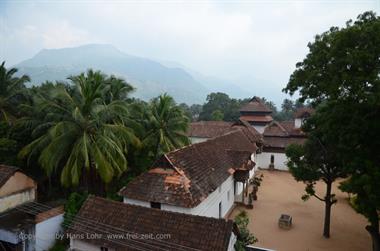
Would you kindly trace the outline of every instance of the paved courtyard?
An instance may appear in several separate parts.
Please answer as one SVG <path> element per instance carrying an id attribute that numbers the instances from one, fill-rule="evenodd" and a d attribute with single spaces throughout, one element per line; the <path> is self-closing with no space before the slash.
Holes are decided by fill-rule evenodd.
<path id="1" fill-rule="evenodd" d="M 323 226 L 324 204 L 315 198 L 311 198 L 304 203 L 301 199 L 304 189 L 303 183 L 295 181 L 290 173 L 277 171 L 259 171 L 265 175 L 263 181 L 259 189 L 258 198 L 254 205 L 254 209 L 244 209 L 248 212 L 250 219 L 249 228 L 259 240 L 255 245 L 261 247 L 270 248 L 279 251 L 340 251 L 354 251 L 358 250 L 362 251 L 371 250 L 371 242 L 370 237 L 364 228 L 367 223 L 366 219 L 361 215 L 357 214 L 350 206 L 347 201 L 347 194 L 341 192 L 337 187 L 339 183 L 335 184 L 333 191 L 336 195 L 338 202 L 332 208 L 330 240 L 322 237 Z M 278 227 L 278 218 L 283 213 L 293 216 L 293 227 L 289 230 L 283 230 Z M 325 188 L 323 183 L 317 183 L 317 194 L 323 194 Z M 229 217 L 233 218 L 243 207 L 236 207 Z"/>

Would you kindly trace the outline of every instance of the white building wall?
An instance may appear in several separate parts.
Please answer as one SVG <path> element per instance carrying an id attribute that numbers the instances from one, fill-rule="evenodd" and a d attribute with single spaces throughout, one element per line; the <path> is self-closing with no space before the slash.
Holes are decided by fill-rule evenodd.
<path id="1" fill-rule="evenodd" d="M 203 201 L 197 206 L 193 208 L 187 208 L 181 207 L 165 204 L 161 204 L 161 209 L 169 211 L 182 213 L 203 216 L 210 217 L 219 218 L 219 203 L 221 203 L 222 217 L 225 217 L 227 213 L 231 210 L 234 204 L 234 180 L 232 174 L 220 187 L 213 192 Z M 150 202 L 148 202 L 131 199 L 124 197 L 124 203 L 132 204 L 146 207 L 150 207 Z M 242 191 L 242 183 L 237 182 L 236 187 L 236 194 L 240 194 Z M 254 170 L 249 173 L 253 176 Z"/>
<path id="2" fill-rule="evenodd" d="M 228 251 L 233 251 L 235 250 L 234 246 L 237 240 L 237 238 L 235 234 L 233 233 L 231 233 L 230 242 L 229 241 Z"/>
<path id="3" fill-rule="evenodd" d="M 302 126 L 302 122 L 303 122 L 302 118 L 296 118 L 294 122 L 295 129 L 296 128 L 300 128 Z"/>
<path id="4" fill-rule="evenodd" d="M 128 197 L 123 197 L 123 203 L 135 205 L 145 207 L 150 207 L 150 202 L 143 201 L 132 199 L 126 198 Z"/>
<path id="5" fill-rule="evenodd" d="M 36 224 L 35 229 L 36 247 L 36 251 L 40 251 L 49 250 L 54 244 L 56 240 L 56 233 L 59 233 L 62 229 L 61 230 L 61 225 L 63 221 L 63 214 L 61 214 Z"/>
<path id="6" fill-rule="evenodd" d="M 209 138 L 192 137 L 189 137 L 192 144 L 203 142 L 208 140 Z"/>
<path id="7" fill-rule="evenodd" d="M 81 251 L 100 251 L 100 246 L 95 245 L 78 239 L 72 238 L 70 238 L 70 250 Z M 110 251 L 115 251 L 115 249 L 109 248 L 107 249 Z"/>
<path id="8" fill-rule="evenodd" d="M 280 170 L 288 170 L 288 168 L 286 164 L 287 162 L 287 158 L 285 153 L 265 152 L 261 152 L 263 153 L 258 154 L 256 158 L 257 159 L 256 166 L 262 169 L 268 169 L 270 164 L 271 156 L 272 155 L 274 155 L 274 168 Z"/>
<path id="9" fill-rule="evenodd" d="M 81 251 L 100 251 L 100 246 L 95 245 L 84 241 L 72 238 L 70 240 L 70 250 Z M 236 242 L 237 238 L 235 234 L 233 233 L 231 233 L 230 242 L 229 241 L 228 251 L 235 251 L 234 246 Z M 115 251 L 115 249 L 110 248 L 107 250 L 111 251 Z"/>
<path id="10" fill-rule="evenodd" d="M 254 128 L 261 134 L 263 134 L 266 126 L 260 125 L 253 125 Z"/>
<path id="11" fill-rule="evenodd" d="M 35 197 L 35 189 L 33 188 L 22 192 L 10 195 L 4 197 L 0 197 L 0 213 L 12 208 L 16 207 L 16 206 L 27 202 L 34 201 Z"/>

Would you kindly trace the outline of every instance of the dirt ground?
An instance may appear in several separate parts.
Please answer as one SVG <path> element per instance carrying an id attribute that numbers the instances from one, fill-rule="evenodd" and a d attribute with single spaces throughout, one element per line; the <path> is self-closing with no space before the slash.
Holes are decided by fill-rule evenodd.
<path id="1" fill-rule="evenodd" d="M 304 184 L 294 180 L 290 173 L 277 171 L 259 171 L 264 174 L 263 181 L 259 189 L 258 196 L 258 200 L 254 204 L 254 209 L 245 209 L 248 213 L 250 218 L 249 229 L 259 240 L 254 246 L 269 248 L 279 251 L 328 251 L 332 250 L 353 251 L 362 251 L 371 250 L 371 242 L 370 237 L 364 228 L 367 223 L 366 219 L 361 215 L 357 214 L 350 206 L 346 200 L 347 194 L 341 192 L 337 187 L 339 183 L 335 183 L 333 191 L 336 195 L 338 202 L 332 208 L 331 226 L 330 239 L 325 239 L 322 235 L 323 227 L 324 203 L 315 198 L 311 198 L 305 202 L 301 201 L 301 197 L 304 192 Z M 293 218 L 293 227 L 289 230 L 283 230 L 278 227 L 278 218 L 282 213 L 291 215 Z M 317 183 L 317 194 L 323 194 L 325 187 L 322 183 Z M 236 207 L 230 215 L 231 220 L 243 207 Z"/>

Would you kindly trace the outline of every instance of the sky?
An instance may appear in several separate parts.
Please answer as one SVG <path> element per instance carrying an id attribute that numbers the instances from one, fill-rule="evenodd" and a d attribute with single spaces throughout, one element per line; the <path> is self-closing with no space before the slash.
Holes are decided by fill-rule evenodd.
<path id="1" fill-rule="evenodd" d="M 48 1 L 18 0 L 10 1 L 0 0 L 0 61 L 6 60 L 8 65 L 13 65 L 31 57 L 42 49 L 70 47 L 91 43 L 104 43 L 113 45 L 122 51 L 129 54 L 167 62 L 175 62 L 198 72 L 230 81 L 244 88 L 250 88 L 251 81 L 262 81 L 263 85 L 258 85 L 269 92 L 275 90 L 277 96 L 286 84 L 298 61 L 302 60 L 308 51 L 307 45 L 315 36 L 327 30 L 332 26 L 344 26 L 347 20 L 356 18 L 358 14 L 371 9 L 380 15 L 380 0 L 235 0 L 223 0 L 217 1 L 195 0 L 181 1 L 177 0 L 123 1 L 109 1 L 59 0 Z"/>

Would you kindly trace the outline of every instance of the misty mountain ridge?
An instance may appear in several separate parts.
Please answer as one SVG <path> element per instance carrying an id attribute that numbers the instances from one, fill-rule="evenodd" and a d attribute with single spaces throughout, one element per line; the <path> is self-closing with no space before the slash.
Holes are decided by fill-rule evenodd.
<path id="1" fill-rule="evenodd" d="M 68 76 L 77 74 L 91 68 L 95 70 L 100 70 L 107 74 L 113 74 L 123 78 L 137 89 L 132 96 L 145 100 L 148 100 L 165 92 L 172 96 L 179 103 L 184 102 L 188 104 L 199 103 L 204 103 L 208 93 L 217 91 L 226 93 L 233 97 L 242 98 L 250 95 L 246 91 L 225 81 L 215 78 L 206 76 L 202 74 L 180 66 L 169 66 L 163 63 L 145 58 L 129 55 L 108 44 L 90 44 L 77 47 L 57 49 L 43 49 L 33 57 L 14 66 L 19 69 L 19 74 L 26 74 L 30 76 L 33 84 L 38 85 L 46 81 L 66 80 Z"/>

